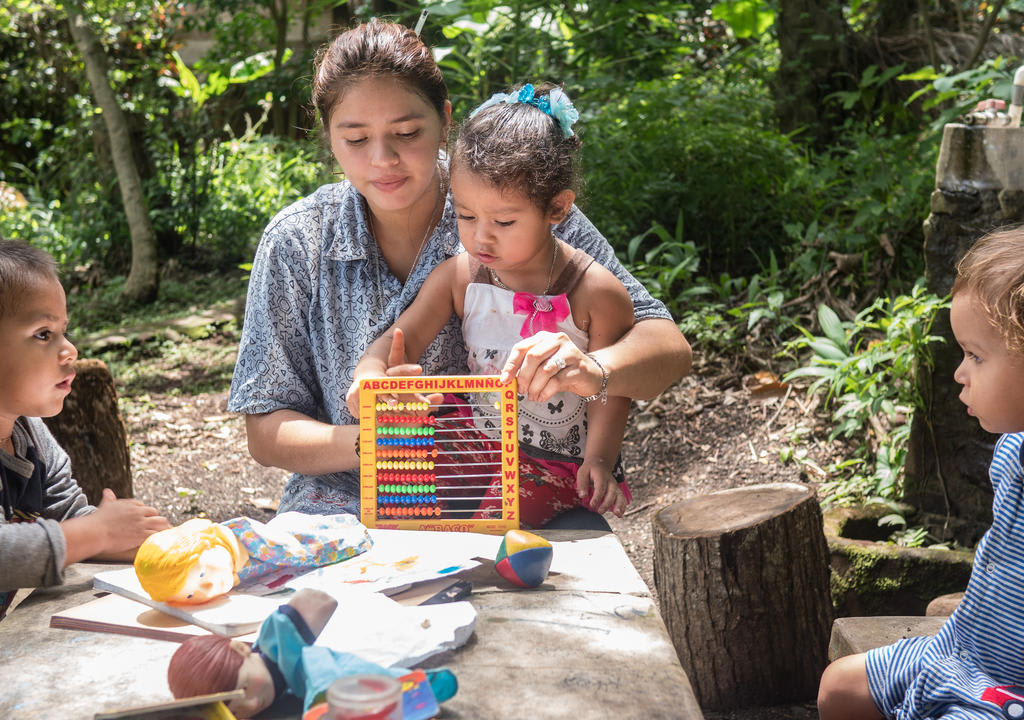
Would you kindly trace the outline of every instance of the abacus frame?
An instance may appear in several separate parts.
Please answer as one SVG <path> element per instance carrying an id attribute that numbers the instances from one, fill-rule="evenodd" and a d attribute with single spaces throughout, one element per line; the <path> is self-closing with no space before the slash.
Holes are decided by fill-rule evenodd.
<path id="1" fill-rule="evenodd" d="M 359 389 L 359 438 L 361 521 L 367 527 L 395 529 L 460 531 L 500 534 L 519 527 L 518 405 L 515 379 L 508 384 L 502 384 L 497 376 L 469 376 L 421 376 L 372 378 L 361 381 Z M 413 395 L 427 395 L 433 393 L 448 393 L 465 395 L 498 394 L 500 442 L 500 470 L 494 475 L 500 475 L 500 517 L 480 518 L 455 518 L 442 515 L 431 517 L 380 517 L 378 482 L 379 472 L 387 461 L 379 457 L 378 449 L 383 436 L 378 434 L 378 405 L 389 405 L 387 412 L 398 410 L 396 396 Z"/>

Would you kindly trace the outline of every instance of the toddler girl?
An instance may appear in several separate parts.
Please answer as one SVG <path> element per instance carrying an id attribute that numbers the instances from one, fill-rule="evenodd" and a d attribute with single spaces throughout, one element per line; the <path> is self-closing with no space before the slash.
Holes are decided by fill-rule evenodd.
<path id="1" fill-rule="evenodd" d="M 509 94 L 498 93 L 471 114 L 456 142 L 450 162 L 451 190 L 464 252 L 435 268 L 410 306 L 383 336 L 373 343 L 357 366 L 347 402 L 355 415 L 359 379 L 386 375 L 388 354 L 396 335 L 403 336 L 408 357 L 417 359 L 454 313 L 462 319 L 462 330 L 469 353 L 470 372 L 498 375 L 516 342 L 541 332 L 564 335 L 584 353 L 612 344 L 633 325 L 633 309 L 629 294 L 617 278 L 585 254 L 554 238 L 552 227 L 562 221 L 573 206 L 577 176 L 575 159 L 580 143 L 572 128 L 579 115 L 564 92 L 554 87 L 535 88 L 528 84 Z M 581 504 L 599 512 L 612 511 L 620 516 L 630 497 L 617 461 L 630 399 L 608 396 L 604 390 L 588 398 L 565 392 L 541 401 L 530 400 L 529 388 L 523 388 L 526 397 L 519 405 L 520 473 L 520 513 L 524 523 L 537 528 Z M 496 427 L 496 411 L 477 408 L 476 424 L 483 432 Z M 548 371 L 572 373 L 563 351 L 547 359 Z"/>

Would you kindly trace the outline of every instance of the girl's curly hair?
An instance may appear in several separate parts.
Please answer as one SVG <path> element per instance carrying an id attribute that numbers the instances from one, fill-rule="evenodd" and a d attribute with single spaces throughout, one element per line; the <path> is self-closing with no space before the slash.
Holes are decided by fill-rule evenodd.
<path id="1" fill-rule="evenodd" d="M 957 265 L 957 276 L 951 293 L 968 292 L 973 294 L 1003 338 L 1008 349 L 1015 354 L 1024 355 L 1024 225 L 997 231 L 982 238 L 966 253 Z"/>
<path id="2" fill-rule="evenodd" d="M 582 143 L 575 134 L 565 137 L 558 120 L 530 103 L 503 103 L 484 108 L 462 125 L 451 156 L 451 171 L 462 166 L 499 189 L 520 192 L 543 211 L 547 211 L 554 196 L 569 188 L 578 194 L 580 181 L 577 155 Z M 535 91 L 538 98 L 548 94 L 555 86 L 549 83 L 537 85 Z M 516 87 L 509 93 L 514 96 L 522 88 Z"/>

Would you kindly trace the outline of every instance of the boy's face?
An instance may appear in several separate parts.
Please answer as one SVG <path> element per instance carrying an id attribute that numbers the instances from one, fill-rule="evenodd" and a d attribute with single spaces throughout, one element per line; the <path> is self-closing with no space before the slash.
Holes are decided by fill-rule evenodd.
<path id="1" fill-rule="evenodd" d="M 1024 430 L 1024 357 L 1009 351 L 1001 335 L 993 325 L 972 292 L 964 291 L 953 297 L 951 312 L 951 325 L 957 341 L 964 352 L 964 357 L 954 374 L 954 379 L 963 385 L 959 398 L 967 406 L 969 415 L 976 416 L 984 429 L 993 433 L 1010 433 Z"/>
<path id="2" fill-rule="evenodd" d="M 66 301 L 63 289 L 55 279 L 44 278 L 34 282 L 21 293 L 12 307 L 0 317 L 0 429 L 8 436 L 15 419 L 20 416 L 37 417 L 50 417 L 60 412 L 75 375 L 73 364 L 78 352 L 64 334 L 67 327 Z"/>

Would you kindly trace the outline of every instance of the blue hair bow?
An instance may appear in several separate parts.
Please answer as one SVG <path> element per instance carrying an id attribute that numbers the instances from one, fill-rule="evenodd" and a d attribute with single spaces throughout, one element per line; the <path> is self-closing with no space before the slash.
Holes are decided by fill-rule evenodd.
<path id="1" fill-rule="evenodd" d="M 556 88 L 551 90 L 548 94 L 539 98 L 535 96 L 533 85 L 528 83 L 521 88 L 516 94 L 496 93 L 470 113 L 470 119 L 483 110 L 492 106 L 500 104 L 513 104 L 520 103 L 533 105 L 557 121 L 562 130 L 563 136 L 567 138 L 573 135 L 572 125 L 579 119 L 579 114 L 563 90 Z"/>

